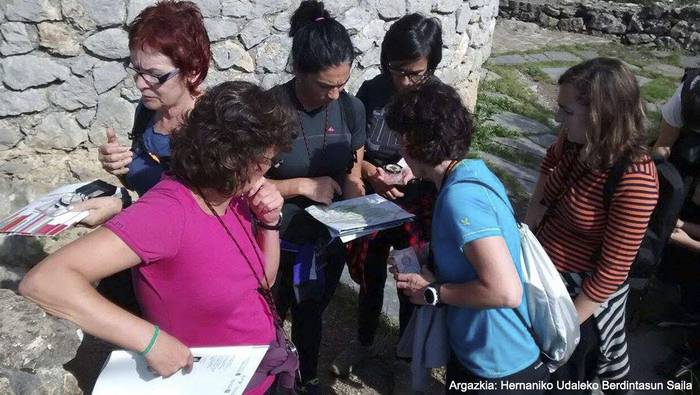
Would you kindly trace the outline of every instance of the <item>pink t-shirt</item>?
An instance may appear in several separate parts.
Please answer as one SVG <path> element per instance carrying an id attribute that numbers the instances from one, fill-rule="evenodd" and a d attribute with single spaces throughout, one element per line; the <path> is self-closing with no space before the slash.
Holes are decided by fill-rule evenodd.
<path id="1" fill-rule="evenodd" d="M 275 330 L 272 315 L 263 297 L 257 291 L 259 284 L 241 252 L 214 216 L 203 211 L 197 203 L 189 189 L 172 178 L 166 177 L 130 207 L 106 223 L 105 227 L 113 232 L 141 258 L 142 263 L 133 268 L 134 289 L 145 319 L 156 324 L 189 347 L 239 345 L 270 344 L 274 340 Z M 259 278 L 264 282 L 262 254 L 252 234 L 250 211 L 245 200 L 234 197 L 222 219 L 238 242 Z M 261 386 L 248 393 L 253 394 L 263 393 L 275 378 L 271 376 Z"/>

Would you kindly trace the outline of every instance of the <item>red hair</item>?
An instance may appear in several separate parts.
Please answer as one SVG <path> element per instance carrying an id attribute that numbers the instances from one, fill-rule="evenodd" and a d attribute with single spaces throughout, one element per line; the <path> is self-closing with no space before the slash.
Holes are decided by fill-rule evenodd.
<path id="1" fill-rule="evenodd" d="M 170 58 L 183 75 L 187 77 L 197 75 L 197 79 L 186 82 L 188 90 L 193 94 L 198 94 L 198 87 L 206 77 L 211 59 L 210 41 L 203 23 L 202 15 L 197 5 L 189 1 L 162 0 L 155 5 L 144 9 L 129 26 L 129 47 L 130 51 L 147 49 L 159 52 Z"/>

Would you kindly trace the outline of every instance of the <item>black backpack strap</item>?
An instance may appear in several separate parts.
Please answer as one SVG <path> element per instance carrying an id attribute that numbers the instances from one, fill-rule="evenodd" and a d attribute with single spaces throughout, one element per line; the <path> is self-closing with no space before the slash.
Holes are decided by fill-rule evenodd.
<path id="1" fill-rule="evenodd" d="M 690 125 L 690 120 L 699 114 L 693 114 L 693 108 L 690 108 L 695 101 L 691 96 L 694 94 L 693 89 L 693 81 L 700 76 L 700 68 L 686 68 L 684 75 L 682 78 L 681 101 L 681 113 L 685 127 Z M 700 86 L 700 81 L 696 84 L 696 88 Z M 694 91 L 696 91 L 696 92 L 700 91 L 700 87 Z"/>
<path id="2" fill-rule="evenodd" d="M 609 209 L 613 195 L 626 170 L 631 163 L 630 157 L 624 156 L 614 163 L 603 186 L 603 199 L 604 207 L 606 211 Z"/>
<path id="3" fill-rule="evenodd" d="M 351 133 L 357 129 L 356 120 L 354 106 L 351 97 L 344 89 L 340 95 L 339 99 L 341 108 L 341 115 L 343 119 L 344 123 L 346 123 Z M 355 150 L 352 153 L 352 159 L 348 165 L 346 172 L 349 175 L 355 163 L 357 163 L 357 156 Z"/>
<path id="4" fill-rule="evenodd" d="M 155 112 L 145 107 L 142 102 L 139 102 L 135 112 L 134 121 L 132 131 L 127 135 L 132 142 L 131 151 L 135 151 L 138 146 L 142 141 L 141 137 L 154 113 Z"/>

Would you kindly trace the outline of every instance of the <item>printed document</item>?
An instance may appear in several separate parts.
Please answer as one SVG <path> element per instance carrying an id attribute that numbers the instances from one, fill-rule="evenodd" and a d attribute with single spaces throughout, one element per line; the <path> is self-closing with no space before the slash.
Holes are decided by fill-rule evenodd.
<path id="1" fill-rule="evenodd" d="M 144 358 L 137 353 L 121 350 L 113 351 L 99 376 L 92 395 L 164 395 L 213 394 L 238 395 L 242 394 L 268 349 L 268 345 L 255 345 L 251 346 L 239 346 L 191 348 L 194 358 L 193 370 L 186 374 L 181 371 L 167 378 L 157 377 L 150 372 Z"/>

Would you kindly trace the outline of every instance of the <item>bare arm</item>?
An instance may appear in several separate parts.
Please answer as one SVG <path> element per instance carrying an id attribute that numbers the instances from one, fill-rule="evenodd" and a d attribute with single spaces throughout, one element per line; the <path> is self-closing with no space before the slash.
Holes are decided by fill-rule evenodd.
<path id="1" fill-rule="evenodd" d="M 492 236 L 476 240 L 465 244 L 463 248 L 465 257 L 473 265 L 478 279 L 463 283 L 445 283 L 440 286 L 440 295 L 443 303 L 453 305 L 474 308 L 515 308 L 520 305 L 522 298 L 522 286 L 505 241 L 501 236 Z M 408 290 L 414 303 L 422 303 L 424 288 L 434 280 L 431 273 L 420 274 L 412 273 L 396 274 L 398 288 Z"/>
<path id="2" fill-rule="evenodd" d="M 653 148 L 653 153 L 663 156 L 664 158 L 668 158 L 670 154 L 673 145 L 679 137 L 681 129 L 671 126 L 662 118 L 660 128 L 660 133 L 658 138 Z"/>
<path id="3" fill-rule="evenodd" d="M 548 176 L 542 173 L 540 173 L 528 206 L 524 223 L 525 222 L 531 229 L 535 229 L 539 225 L 546 211 L 547 207 L 542 202 L 544 195 L 544 185 Z"/>
<path id="4" fill-rule="evenodd" d="M 280 242 L 279 231 L 275 230 L 267 230 L 260 228 L 257 233 L 257 240 L 265 257 L 265 274 L 267 279 L 267 283 L 271 287 L 274 285 L 279 268 L 280 252 Z"/>
<path id="5" fill-rule="evenodd" d="M 580 324 L 584 323 L 588 318 L 590 318 L 600 305 L 601 303 L 594 301 L 583 292 L 582 292 L 574 298 L 574 305 L 576 309 L 578 316 Z"/>
<path id="6" fill-rule="evenodd" d="M 27 274 L 20 284 L 20 293 L 40 306 L 51 314 L 74 322 L 86 332 L 124 348 L 135 351 L 142 351 L 149 343 L 154 333 L 154 325 L 109 302 L 92 287 L 92 283 L 117 272 L 137 265 L 140 261 L 139 257 L 115 234 L 105 228 L 101 228 L 62 248 L 42 261 Z M 165 332 L 161 332 L 152 350 L 146 357 L 148 364 L 161 375 L 167 376 L 184 367 L 191 367 L 191 353 L 183 344 Z"/>
<path id="7" fill-rule="evenodd" d="M 267 180 L 276 187 L 284 199 L 292 198 L 298 196 L 304 196 L 314 201 L 328 205 L 333 201 L 334 195 L 340 195 L 342 192 L 341 188 L 335 180 L 326 176 L 311 178 L 296 178 L 284 180 Z"/>
<path id="8" fill-rule="evenodd" d="M 350 173 L 346 176 L 343 188 L 343 198 L 346 199 L 363 196 L 365 193 L 364 185 L 362 179 L 362 173 L 364 153 L 364 147 L 360 147 L 355 153 L 357 159 L 354 163 Z"/>

